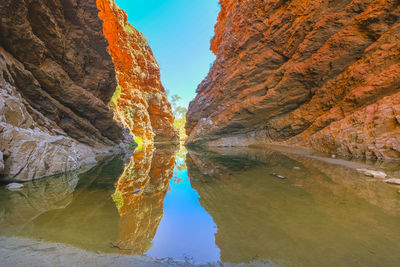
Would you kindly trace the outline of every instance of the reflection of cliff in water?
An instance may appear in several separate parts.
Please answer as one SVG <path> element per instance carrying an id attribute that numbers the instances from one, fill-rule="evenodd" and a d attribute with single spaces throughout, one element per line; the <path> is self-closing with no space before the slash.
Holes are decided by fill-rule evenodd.
<path id="1" fill-rule="evenodd" d="M 49 196 L 48 190 L 55 191 L 58 196 L 68 194 L 68 202 L 59 206 L 59 198 L 52 198 L 50 203 L 26 226 L 20 227 L 25 224 L 24 220 L 15 221 L 14 225 L 15 229 L 21 228 L 16 235 L 25 237 L 36 238 L 46 241 L 56 242 L 68 244 L 90 250 L 95 251 L 113 252 L 114 249 L 110 247 L 110 242 L 116 240 L 118 233 L 118 226 L 119 216 L 111 197 L 114 190 L 114 184 L 123 171 L 123 161 L 119 157 L 108 159 L 86 173 L 79 175 L 79 183 L 77 175 L 75 176 L 77 185 L 72 187 L 67 187 L 68 183 L 64 181 L 52 178 L 48 178 L 37 181 L 43 184 L 33 187 L 36 189 L 26 196 L 26 203 L 15 203 L 9 202 L 4 204 L 16 210 L 24 211 L 30 208 L 31 203 L 39 203 L 46 202 Z M 11 230 L 3 234 L 12 234 Z M 19 192 L 11 192 L 11 194 L 19 194 Z"/>
<path id="2" fill-rule="evenodd" d="M 131 161 L 118 181 L 116 185 L 116 190 L 113 196 L 119 211 L 120 216 L 118 242 L 119 252 L 126 254 L 142 254 L 151 248 L 152 242 L 160 222 L 163 216 L 163 202 L 169 186 L 169 181 L 172 177 L 175 164 L 175 154 L 177 150 L 176 145 L 154 150 L 149 147 L 135 153 Z"/>
<path id="3" fill-rule="evenodd" d="M 23 188 L 19 191 L 0 190 L 0 235 L 14 235 L 24 231 L 25 228 L 32 227 L 32 221 L 46 211 L 65 208 L 71 203 L 74 190 L 78 182 L 78 175 L 74 172 L 69 173 L 56 176 L 54 178 L 38 180 L 27 183 L 25 183 Z"/>
<path id="4" fill-rule="evenodd" d="M 19 236 L 39 239 L 46 241 L 68 244 L 95 252 L 126 253 L 133 254 L 145 252 L 149 248 L 163 214 L 163 202 L 174 167 L 174 148 L 163 148 L 159 149 L 150 148 L 136 152 L 124 169 L 124 162 L 118 157 L 107 160 L 84 174 L 71 173 L 67 175 L 26 183 L 22 191 L 11 192 L 4 189 L 0 190 L 0 235 Z M 115 196 L 116 188 L 120 195 L 120 202 Z M 141 189 L 140 193 L 132 194 L 135 189 Z"/>
<path id="5" fill-rule="evenodd" d="M 225 262 L 248 262 L 257 257 L 284 264 L 308 266 L 369 265 L 395 266 L 400 260 L 398 252 L 400 248 L 400 199 L 396 188 L 379 181 L 369 179 L 351 168 L 301 156 L 265 150 L 239 148 L 241 149 L 214 149 L 208 152 L 190 151 L 187 158 L 188 172 L 192 186 L 200 194 L 200 203 L 213 218 L 218 228 L 216 242 L 221 251 L 221 260 Z M 281 180 L 277 175 L 287 177 Z"/>

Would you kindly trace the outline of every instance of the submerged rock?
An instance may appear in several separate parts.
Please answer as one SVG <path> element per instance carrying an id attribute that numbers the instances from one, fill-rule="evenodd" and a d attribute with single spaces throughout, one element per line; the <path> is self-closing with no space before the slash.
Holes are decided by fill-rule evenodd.
<path id="1" fill-rule="evenodd" d="M 276 177 L 282 179 L 283 179 L 287 178 L 283 176 L 275 173 L 270 174 Z"/>
<path id="2" fill-rule="evenodd" d="M 373 177 L 376 178 L 383 179 L 387 177 L 387 174 L 381 171 L 377 171 L 365 169 L 357 169 L 357 171 L 367 176 Z"/>
<path id="3" fill-rule="evenodd" d="M 16 190 L 20 189 L 24 187 L 24 185 L 19 183 L 11 183 L 6 186 L 7 189 L 13 191 L 11 190 Z"/>
<path id="4" fill-rule="evenodd" d="M 390 178 L 392 179 L 388 179 L 384 180 L 385 182 L 391 184 L 400 185 L 400 179 L 398 178 Z"/>

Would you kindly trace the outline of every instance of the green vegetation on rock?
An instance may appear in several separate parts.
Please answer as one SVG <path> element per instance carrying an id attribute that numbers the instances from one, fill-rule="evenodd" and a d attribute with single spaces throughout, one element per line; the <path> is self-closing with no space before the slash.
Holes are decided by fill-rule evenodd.
<path id="1" fill-rule="evenodd" d="M 117 102 L 121 95 L 121 89 L 122 89 L 120 85 L 119 84 L 116 88 L 116 89 L 109 103 L 109 105 L 112 109 L 113 108 L 116 106 Z"/>
<path id="2" fill-rule="evenodd" d="M 132 34 L 134 33 L 134 29 L 133 26 L 132 26 L 128 23 L 126 23 L 124 28 L 125 32 L 130 33 L 128 34 Z"/>
<path id="3" fill-rule="evenodd" d="M 115 202 L 116 206 L 118 209 L 122 208 L 124 204 L 123 201 L 122 195 L 121 193 L 117 188 L 115 192 L 112 196 L 113 201 Z"/>
<path id="4" fill-rule="evenodd" d="M 180 138 L 180 140 L 185 140 L 187 136 L 186 135 L 185 126 L 186 122 L 186 118 L 187 108 L 182 106 L 178 105 L 179 100 L 181 100 L 180 96 L 175 94 L 171 96 L 170 102 L 172 106 L 172 110 L 174 115 L 175 120 L 174 121 L 174 127 L 178 130 Z"/>
<path id="5" fill-rule="evenodd" d="M 138 145 L 135 150 L 136 151 L 141 151 L 143 148 L 144 143 L 143 138 L 140 137 L 140 136 L 136 136 L 135 135 L 134 140 L 137 144 Z"/>

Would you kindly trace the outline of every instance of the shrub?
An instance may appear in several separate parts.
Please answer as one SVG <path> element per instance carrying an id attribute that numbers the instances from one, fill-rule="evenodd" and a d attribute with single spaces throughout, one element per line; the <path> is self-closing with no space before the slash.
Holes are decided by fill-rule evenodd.
<path id="1" fill-rule="evenodd" d="M 128 34 L 132 34 L 134 33 L 134 29 L 133 26 L 132 26 L 128 23 L 126 23 L 124 28 L 125 32 L 130 33 Z"/>

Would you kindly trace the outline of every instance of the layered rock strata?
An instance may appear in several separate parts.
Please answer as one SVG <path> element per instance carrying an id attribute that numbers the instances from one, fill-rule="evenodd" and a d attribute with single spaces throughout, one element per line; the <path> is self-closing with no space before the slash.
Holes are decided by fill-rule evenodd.
<path id="1" fill-rule="evenodd" d="M 400 159 L 400 3 L 396 0 L 382 1 L 374 0 L 306 1 L 220 0 L 221 9 L 215 29 L 215 35 L 211 42 L 211 49 L 218 56 L 206 79 L 198 86 L 196 99 L 190 103 L 186 127 L 189 137 L 188 142 L 192 144 L 206 144 L 210 146 L 234 146 L 263 145 L 267 143 L 276 143 L 311 147 L 317 150 L 351 156 L 384 159 Z"/>
<path id="2" fill-rule="evenodd" d="M 110 104 L 115 112 L 115 118 L 131 130 L 132 134 L 144 143 L 159 142 L 178 142 L 178 134 L 173 125 L 174 118 L 167 97 L 165 90 L 161 83 L 159 66 L 147 41 L 143 34 L 138 31 L 128 22 L 126 12 L 118 7 L 113 0 L 97 0 L 97 5 L 100 10 L 99 16 L 104 20 L 103 29 L 104 34 L 109 42 L 108 50 L 112 56 L 115 66 L 119 86 Z"/>
<path id="3" fill-rule="evenodd" d="M 113 118 L 113 113 L 107 105 L 117 85 L 112 59 L 107 50 L 107 41 L 102 33 L 102 20 L 97 16 L 98 12 L 95 0 L 83 1 L 61 0 L 40 0 L 36 1 L 6 0 L 0 3 L 0 148 L 4 158 L 4 168 L 0 175 L 0 180 L 29 180 L 79 168 L 82 164 L 95 163 L 95 154 L 105 152 L 118 145 L 123 138 L 123 129 Z"/>

